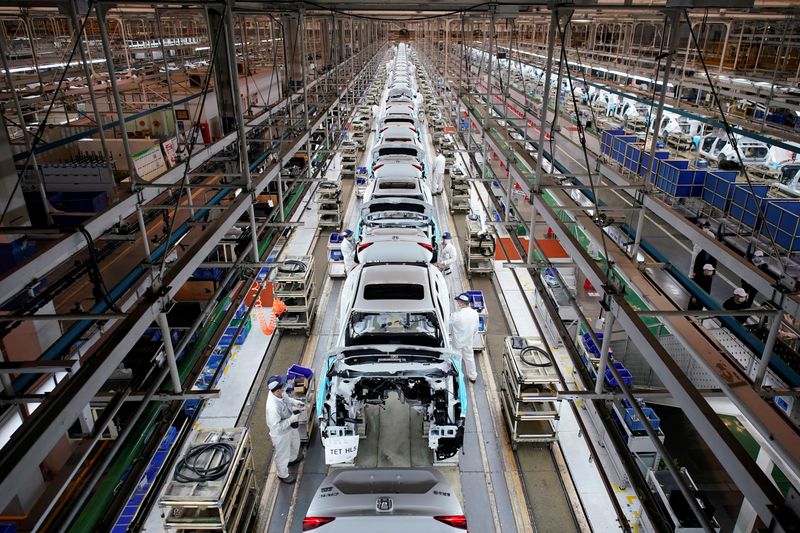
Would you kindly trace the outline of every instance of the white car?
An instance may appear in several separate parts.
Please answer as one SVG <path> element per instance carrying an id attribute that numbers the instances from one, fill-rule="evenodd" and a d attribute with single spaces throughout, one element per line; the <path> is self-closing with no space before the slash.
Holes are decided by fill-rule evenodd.
<path id="1" fill-rule="evenodd" d="M 378 144 L 386 142 L 387 143 L 411 143 L 421 147 L 421 144 L 418 130 L 416 128 L 405 125 L 401 126 L 390 126 L 385 127 L 378 131 Z"/>
<path id="2" fill-rule="evenodd" d="M 394 227 L 366 226 L 360 234 L 360 241 L 356 248 L 356 254 L 357 262 L 362 264 L 382 262 L 389 263 L 430 263 L 435 261 L 436 255 L 436 244 L 433 236 L 423 228 L 417 227 Z"/>
<path id="3" fill-rule="evenodd" d="M 701 156 L 712 162 L 720 162 L 728 160 L 738 163 L 739 160 L 727 136 L 722 136 L 711 134 L 700 139 L 699 144 L 699 152 Z M 745 165 L 751 165 L 766 164 L 769 153 L 769 147 L 764 142 L 738 137 L 736 139 L 740 154 Z"/>
<path id="4" fill-rule="evenodd" d="M 323 446 L 328 446 L 330 437 L 353 437 L 358 435 L 359 427 L 365 416 L 364 410 L 367 405 L 384 405 L 391 392 L 397 393 L 401 401 L 422 410 L 425 421 L 429 423 L 428 445 L 439 461 L 454 456 L 463 446 L 465 421 L 468 404 L 462 369 L 454 352 L 446 349 L 414 345 L 382 344 L 342 348 L 326 358 L 316 402 L 316 409 Z M 367 531 L 374 531 L 374 522 Z M 423 531 L 438 531 L 426 527 Z"/>
<path id="5" fill-rule="evenodd" d="M 425 178 L 423 166 L 417 163 L 401 162 L 381 162 L 373 166 L 372 171 L 372 177 L 376 178 L 387 177 L 406 177 Z"/>
<path id="6" fill-rule="evenodd" d="M 378 522 L 381 533 L 406 533 L 411 530 L 429 533 L 452 533 L 467 530 L 467 522 L 456 493 L 436 468 L 338 468 L 332 470 L 319 486 L 303 521 L 303 531 L 313 531 L 321 533 L 353 533 L 374 531 Z"/>
<path id="7" fill-rule="evenodd" d="M 432 205 L 418 200 L 394 197 L 371 201 L 364 204 L 360 213 L 360 217 L 355 229 L 355 242 L 362 242 L 364 233 L 370 228 L 387 228 L 391 229 L 410 228 L 422 230 L 427 237 L 426 242 L 434 243 L 434 255 L 440 239 L 440 234 Z"/>
<path id="8" fill-rule="evenodd" d="M 389 198 L 398 198 L 419 200 L 429 204 L 433 203 L 431 190 L 426 181 L 415 177 L 386 177 L 372 178 L 368 183 L 363 197 L 365 203 L 373 200 Z"/>
<path id="9" fill-rule="evenodd" d="M 416 163 L 422 166 L 424 171 L 425 154 L 423 149 L 411 143 L 383 143 L 373 149 L 371 155 L 372 157 L 373 167 L 381 163 L 395 162 Z"/>
<path id="10" fill-rule="evenodd" d="M 343 347 L 397 344 L 436 348 L 449 348 L 450 298 L 445 277 L 438 268 L 429 264 L 395 264 L 371 263 L 358 265 L 349 273 L 343 288 L 340 303 L 340 327 L 338 345 Z"/>

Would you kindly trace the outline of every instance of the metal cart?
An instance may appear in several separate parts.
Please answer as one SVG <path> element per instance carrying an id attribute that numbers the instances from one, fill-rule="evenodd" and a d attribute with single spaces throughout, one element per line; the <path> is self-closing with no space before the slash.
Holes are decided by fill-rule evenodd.
<path id="1" fill-rule="evenodd" d="M 310 256 L 289 257 L 283 260 L 283 264 L 273 270 L 274 274 L 273 280 L 274 297 L 281 299 L 286 306 L 286 312 L 279 317 L 276 327 L 280 330 L 304 330 L 308 335 L 311 329 L 316 310 L 316 296 L 314 292 L 314 257 Z M 305 265 L 305 269 L 298 268 L 301 262 Z M 291 268 L 292 265 L 299 265 L 297 268 Z"/>
<path id="2" fill-rule="evenodd" d="M 159 501 L 163 525 L 166 531 L 203 530 L 207 531 L 238 532 L 252 531 L 256 524 L 258 491 L 256 487 L 248 428 L 240 427 L 227 429 L 204 429 L 196 431 L 182 451 L 183 455 L 196 446 L 213 443 L 227 443 L 234 448 L 227 471 L 223 476 L 216 480 L 207 481 L 185 482 L 173 479 L 169 481 Z M 198 459 L 203 461 L 203 465 L 206 469 L 221 466 L 226 456 L 220 451 L 213 450 L 204 453 Z"/>
<path id="3" fill-rule="evenodd" d="M 556 440 L 555 424 L 559 417 L 558 403 L 558 385 L 560 381 L 555 364 L 547 353 L 541 338 L 507 337 L 505 343 L 501 384 L 501 401 L 509 431 L 513 450 L 519 442 L 548 443 Z"/>

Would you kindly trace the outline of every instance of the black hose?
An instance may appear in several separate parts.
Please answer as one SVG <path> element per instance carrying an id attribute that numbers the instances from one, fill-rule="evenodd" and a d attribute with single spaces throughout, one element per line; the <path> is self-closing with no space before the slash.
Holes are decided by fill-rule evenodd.
<path id="1" fill-rule="evenodd" d="M 532 367 L 543 368 L 553 366 L 554 363 L 550 356 L 546 351 L 539 347 L 530 345 L 526 347 L 521 350 L 519 354 L 520 359 L 527 365 Z M 542 363 L 536 363 L 529 359 L 524 356 L 530 352 L 534 352 L 546 358 L 546 362 Z"/>
<path id="2" fill-rule="evenodd" d="M 175 481 L 185 483 L 214 481 L 224 476 L 228 471 L 234 455 L 235 449 L 233 445 L 228 443 L 219 442 L 199 445 L 192 448 L 182 457 L 176 466 L 173 477 Z M 216 452 L 222 453 L 222 458 L 218 465 L 213 467 L 200 466 L 197 462 L 207 454 L 212 454 Z"/>
<path id="3" fill-rule="evenodd" d="M 479 247 L 482 256 L 486 257 L 490 257 L 495 255 L 495 241 L 493 236 L 487 233 L 480 233 L 478 240 Z M 490 246 L 485 246 L 483 242 L 489 242 Z"/>
<path id="4" fill-rule="evenodd" d="M 306 271 L 308 267 L 305 263 L 299 260 L 286 260 L 278 267 L 278 271 L 282 273 L 297 273 Z"/>

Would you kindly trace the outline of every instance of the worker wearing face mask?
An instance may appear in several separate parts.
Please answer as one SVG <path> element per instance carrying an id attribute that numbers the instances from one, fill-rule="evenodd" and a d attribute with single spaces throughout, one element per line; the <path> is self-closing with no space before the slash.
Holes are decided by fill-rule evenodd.
<path id="1" fill-rule="evenodd" d="M 464 372 L 470 381 L 474 383 L 477 379 L 477 372 L 473 348 L 473 337 L 478 332 L 479 326 L 479 316 L 477 311 L 470 306 L 470 298 L 465 292 L 455 297 L 455 299 L 458 310 L 452 315 L 450 327 L 453 348 L 461 354 L 461 361 L 463 366 Z"/>
<path id="2" fill-rule="evenodd" d="M 272 375 L 267 382 L 269 390 L 266 406 L 266 420 L 274 450 L 274 459 L 278 477 L 281 482 L 290 484 L 295 482 L 296 476 L 289 473 L 288 466 L 299 462 L 304 457 L 300 452 L 299 422 L 304 406 L 303 402 L 289 397 L 284 390 L 287 379 L 285 375 Z"/>
<path id="3" fill-rule="evenodd" d="M 346 276 L 353 269 L 356 263 L 355 256 L 355 245 L 353 233 L 350 229 L 345 229 L 342 234 L 344 238 L 340 245 L 343 256 L 344 267 Z"/>

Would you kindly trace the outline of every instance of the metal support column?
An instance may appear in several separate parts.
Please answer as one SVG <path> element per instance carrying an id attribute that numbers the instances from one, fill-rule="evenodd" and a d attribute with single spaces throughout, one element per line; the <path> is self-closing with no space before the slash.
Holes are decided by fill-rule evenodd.
<path id="1" fill-rule="evenodd" d="M 311 180 L 312 174 L 311 132 L 310 130 L 307 84 L 307 52 L 305 14 L 305 10 L 301 9 L 298 23 L 300 44 L 302 57 L 301 65 L 304 117 L 304 125 L 306 133 L 306 178 Z"/>
<path id="2" fill-rule="evenodd" d="M 678 43 L 680 20 L 680 11 L 676 9 L 669 12 L 669 46 L 664 69 L 664 74 L 656 112 L 655 121 L 650 125 L 653 130 L 651 145 L 649 155 L 648 169 L 645 175 L 643 187 L 643 194 L 649 194 L 650 177 L 653 172 L 659 134 L 659 126 L 662 118 L 668 85 L 669 76 L 673 58 L 676 52 Z M 642 203 L 638 219 L 633 247 L 631 251 L 631 259 L 636 263 L 641 241 L 646 213 L 646 208 Z M 657 84 L 658 73 L 656 71 L 655 79 Z"/>
<path id="3" fill-rule="evenodd" d="M 487 128 L 488 121 L 490 116 L 492 92 L 493 82 L 492 84 L 493 68 L 493 52 L 495 33 L 494 27 L 495 21 L 495 6 L 490 4 L 490 15 L 489 32 L 488 53 L 487 76 L 487 91 L 484 97 L 486 102 L 484 115 L 481 128 L 482 156 L 483 159 L 480 174 L 481 179 L 485 180 L 488 167 L 488 143 L 486 142 Z"/>
<path id="4" fill-rule="evenodd" d="M 240 86 L 237 65 L 232 8 L 230 3 L 224 14 L 225 31 L 226 37 L 228 66 L 230 74 L 232 98 L 234 103 L 235 120 L 238 131 L 239 157 L 241 172 L 245 179 L 248 194 L 253 195 L 253 203 L 256 202 L 251 176 L 246 133 L 240 93 Z M 248 211 L 250 220 L 251 238 L 253 246 L 251 250 L 254 262 L 259 262 L 258 237 L 258 229 L 255 218 L 253 204 L 249 204 Z"/>
<path id="5" fill-rule="evenodd" d="M 773 316 L 770 328 L 758 366 L 756 375 L 754 378 L 754 385 L 759 388 L 763 387 L 764 381 L 774 349 L 780 327 L 782 320 L 782 313 L 778 313 Z"/>
<path id="6" fill-rule="evenodd" d="M 137 175 L 133 159 L 133 155 L 127 133 L 124 113 L 120 97 L 119 89 L 114 71 L 114 67 L 112 49 L 109 40 L 105 17 L 107 8 L 102 7 L 99 3 L 95 5 L 97 20 L 104 51 L 106 62 L 114 103 L 116 110 L 124 150 L 129 169 L 128 168 L 131 181 L 131 190 L 135 190 L 138 176 Z"/>
<path id="7" fill-rule="evenodd" d="M 542 167 L 543 167 L 546 126 L 550 94 L 549 88 L 552 76 L 552 68 L 554 52 L 555 39 L 555 35 L 558 23 L 558 15 L 554 9 L 551 18 L 548 35 L 548 41 L 547 56 L 544 67 L 545 71 L 545 79 L 544 84 L 545 88 L 542 101 L 542 109 L 540 121 L 540 132 L 539 134 L 534 188 L 538 188 L 542 180 Z M 531 253 L 529 248 L 529 258 Z"/>
<path id="8" fill-rule="evenodd" d="M 172 342 L 168 321 L 166 313 L 162 311 L 156 316 L 161 330 L 165 353 L 174 392 L 178 394 L 182 392 L 182 385 L 177 365 L 176 356 Z"/>
<path id="9" fill-rule="evenodd" d="M 598 394 L 603 393 L 605 372 L 608 365 L 609 351 L 611 334 L 615 318 L 611 313 L 606 313 L 603 335 L 602 344 L 600 351 L 600 361 L 596 376 L 595 391 Z"/>
<path id="10" fill-rule="evenodd" d="M 77 46 L 81 59 L 82 68 L 85 76 L 93 113 L 105 161 L 112 176 L 114 172 L 113 162 L 111 151 L 108 146 L 105 132 L 103 126 L 103 120 L 99 110 L 90 63 L 83 43 L 86 42 L 88 48 L 88 40 L 85 39 L 85 32 L 81 30 L 81 26 L 78 16 L 77 0 L 72 0 L 68 7 L 70 14 L 70 19 L 72 26 L 72 31 L 77 34 L 80 30 L 80 35 L 75 35 L 79 42 Z M 87 12 L 86 17 L 90 16 Z"/>

